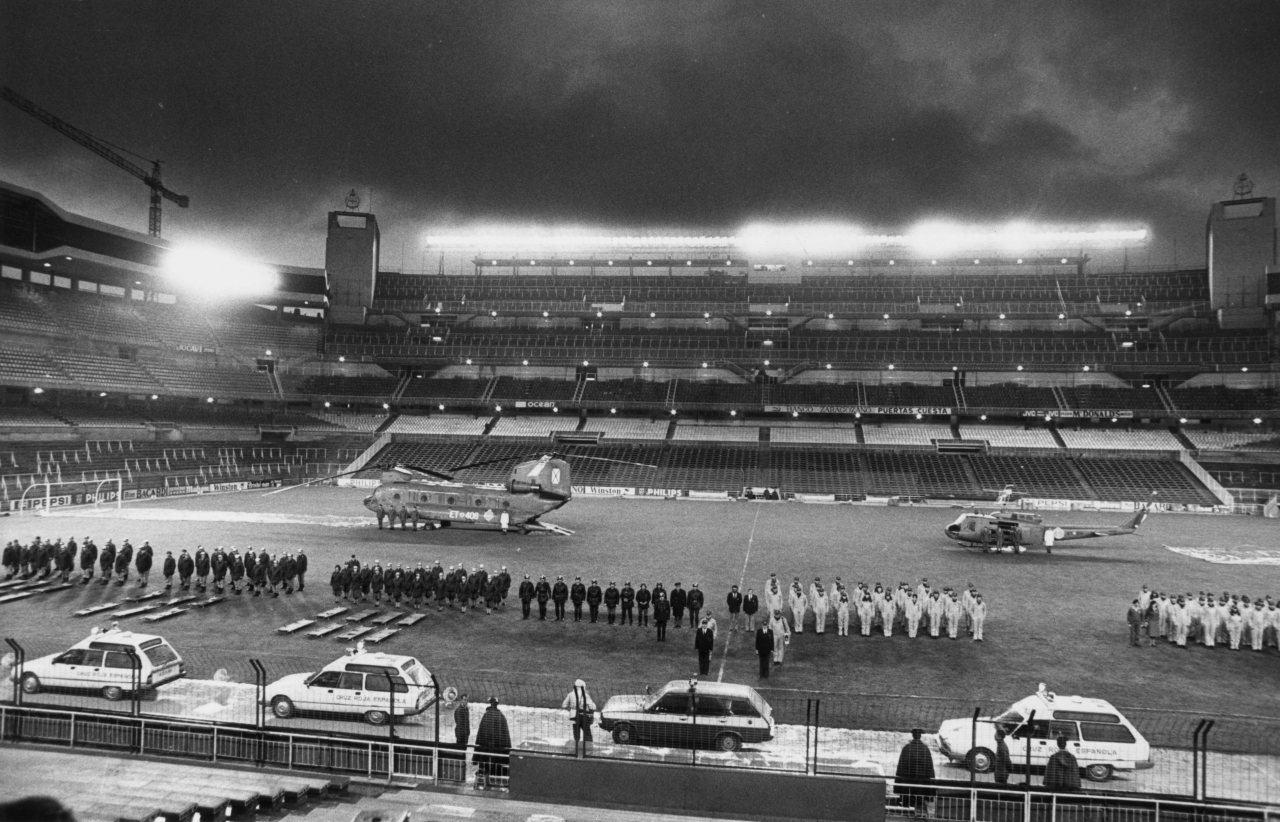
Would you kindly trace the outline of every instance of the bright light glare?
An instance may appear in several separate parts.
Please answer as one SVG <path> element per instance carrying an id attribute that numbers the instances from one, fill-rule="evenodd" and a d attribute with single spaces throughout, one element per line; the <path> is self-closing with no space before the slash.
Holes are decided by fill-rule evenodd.
<path id="1" fill-rule="evenodd" d="M 279 278 L 274 269 L 222 249 L 205 246 L 186 246 L 172 249 L 164 259 L 163 272 L 175 286 L 187 292 L 210 298 L 232 298 L 267 294 L 277 289 Z"/>
<path id="2" fill-rule="evenodd" d="M 491 227 L 476 229 L 463 229 L 453 233 L 431 234 L 424 238 L 424 245 L 436 247 L 458 247 L 488 250 L 508 249 L 525 251 L 620 248 L 702 248 L 722 249 L 733 245 L 732 238 L 719 236 L 621 235 L 606 234 L 597 230 L 566 228 L 516 228 Z"/>

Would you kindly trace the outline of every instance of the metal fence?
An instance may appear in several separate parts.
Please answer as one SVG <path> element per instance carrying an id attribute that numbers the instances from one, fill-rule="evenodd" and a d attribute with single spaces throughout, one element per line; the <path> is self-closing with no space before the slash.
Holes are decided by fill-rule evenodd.
<path id="1" fill-rule="evenodd" d="M 453 756 L 474 748 L 489 698 L 497 698 L 515 749 L 555 756 L 621 759 L 690 766 L 724 766 L 832 776 L 852 775 L 894 777 L 900 753 L 913 728 L 921 728 L 934 754 L 938 778 L 978 788 L 996 787 L 991 773 L 971 773 L 965 748 L 950 762 L 935 735 L 944 721 L 997 715 L 1008 703 L 927 697 L 772 689 L 723 690 L 714 683 L 662 683 L 588 678 L 586 691 L 595 712 L 575 730 L 577 710 L 572 678 L 548 674 L 438 668 L 423 711 L 414 694 L 365 681 L 366 690 L 345 694 L 349 701 L 277 707 L 284 677 L 319 670 L 315 655 L 275 655 L 260 660 L 184 648 L 185 677 L 153 688 L 139 687 L 136 678 L 108 696 L 101 687 L 74 689 L 45 684 L 23 688 L 36 659 L 66 650 L 46 641 L 10 641 L 9 667 L 0 662 L 0 699 L 23 709 L 49 712 L 44 720 L 65 737 L 95 733 L 106 746 L 120 733 L 110 722 L 129 718 L 149 729 L 120 740 L 120 748 L 155 750 L 163 744 L 209 758 L 232 756 L 247 740 L 271 739 L 273 761 L 321 762 L 324 767 L 385 774 L 386 745 L 404 745 L 407 770 L 420 749 Z M 1083 784 L 1089 796 L 1149 796 L 1280 806 L 1280 717 L 1216 716 L 1135 708 L 1120 709 L 1152 747 L 1150 769 L 1120 769 Z M 1043 785 L 1043 766 L 1024 767 L 1029 740 L 1009 738 L 1013 785 L 1036 791 Z M 95 720 L 78 731 L 63 727 L 66 713 Z"/>

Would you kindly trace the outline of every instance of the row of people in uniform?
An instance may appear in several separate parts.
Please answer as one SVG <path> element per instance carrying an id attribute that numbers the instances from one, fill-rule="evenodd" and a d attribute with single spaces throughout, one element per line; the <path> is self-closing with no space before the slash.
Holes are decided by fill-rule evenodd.
<path id="1" fill-rule="evenodd" d="M 242 555 L 233 545 L 228 552 L 220 545 L 211 552 L 198 545 L 193 553 L 183 548 L 176 557 L 171 549 L 166 551 L 159 568 L 166 590 L 174 587 L 176 578 L 179 590 L 207 591 L 211 586 L 216 594 L 229 590 L 241 594 L 241 586 L 256 597 L 265 592 L 277 597 L 280 591 L 291 595 L 295 586 L 304 591 L 308 560 L 304 550 L 271 554 L 265 550 L 255 553 L 250 545 Z M 130 581 L 130 570 L 136 572 L 137 588 L 149 585 L 154 563 L 155 550 L 146 539 L 136 551 L 127 538 L 118 547 L 108 538 L 101 550 L 88 535 L 79 546 L 74 539 L 45 542 L 37 536 L 29 545 L 23 546 L 15 540 L 6 545 L 3 557 L 7 580 L 20 575 L 25 578 L 60 578 L 62 582 L 70 582 L 78 561 L 81 584 L 87 585 L 94 579 L 96 569 L 101 571 L 100 584 L 105 585 L 114 580 L 121 586 Z"/>
<path id="2" fill-rule="evenodd" d="M 934 589 L 925 578 L 914 587 L 903 581 L 895 589 L 877 582 L 872 587 L 861 581 L 851 589 L 837 576 L 829 586 L 818 577 L 806 588 L 797 575 L 789 586 L 784 586 L 775 573 L 765 583 L 766 614 L 790 610 L 792 631 L 803 634 L 807 618 L 811 613 L 814 632 L 824 634 L 830 618 L 834 620 L 838 635 L 847 636 L 852 628 L 859 629 L 863 636 L 869 636 L 878 629 L 888 638 L 897 628 L 914 639 L 922 629 L 935 638 L 944 634 L 956 640 L 962 632 L 972 637 L 973 641 L 983 641 L 988 603 L 972 584 L 960 592 L 948 587 Z"/>
<path id="3" fill-rule="evenodd" d="M 1131 644 L 1140 646 L 1143 630 L 1152 645 L 1160 637 L 1179 647 L 1186 647 L 1189 640 L 1210 648 L 1224 643 L 1236 651 L 1246 644 L 1255 651 L 1262 651 L 1267 647 L 1280 647 L 1280 605 L 1269 596 L 1253 598 L 1224 591 L 1218 598 L 1211 592 L 1200 591 L 1198 595 L 1157 591 L 1145 585 L 1131 604 L 1128 616 Z"/>
<path id="4" fill-rule="evenodd" d="M 574 621 L 582 621 L 585 612 L 591 622 L 598 622 L 603 605 L 608 624 L 649 626 L 652 608 L 652 623 L 657 631 L 659 641 L 665 641 L 667 625 L 673 621 L 676 628 L 682 627 L 687 611 L 690 627 L 697 626 L 706 605 L 705 595 L 697 582 L 687 589 L 677 580 L 669 592 L 660 581 L 651 590 L 643 581 L 637 589 L 627 580 L 620 588 L 614 580 L 603 588 L 597 579 L 592 579 L 588 586 L 579 575 L 572 584 L 566 582 L 564 575 L 558 575 L 554 583 L 549 582 L 546 575 L 540 575 L 536 584 L 527 573 L 516 591 L 522 606 L 522 618 L 529 619 L 536 601 L 540 620 L 546 620 L 549 606 L 553 609 L 553 621 L 565 621 L 571 604 Z"/>
<path id="5" fill-rule="evenodd" d="M 330 583 L 335 599 L 358 602 L 371 601 L 379 604 L 384 600 L 399 607 L 403 603 L 417 609 L 428 607 L 433 600 L 441 611 L 458 603 L 465 614 L 469 608 L 478 609 L 482 601 L 487 614 L 504 605 L 512 580 L 505 566 L 491 576 L 482 564 L 468 572 L 463 564 L 446 568 L 437 560 L 429 569 L 420 561 L 415 569 L 389 563 L 384 567 L 378 560 L 371 564 L 363 564 L 353 555 L 345 564 L 335 564 Z"/>

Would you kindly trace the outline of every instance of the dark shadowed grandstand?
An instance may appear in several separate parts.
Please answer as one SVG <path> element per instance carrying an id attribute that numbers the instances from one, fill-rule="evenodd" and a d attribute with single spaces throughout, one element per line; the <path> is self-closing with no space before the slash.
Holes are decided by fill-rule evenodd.
<path id="1" fill-rule="evenodd" d="M 733 250 L 613 250 L 523 259 L 464 248 L 434 274 L 389 273 L 337 244 L 377 238 L 373 214 L 331 221 L 327 269 L 282 268 L 278 290 L 253 301 L 202 303 L 175 294 L 164 277 L 164 243 L 70 215 L 34 192 L 5 186 L 0 244 L 0 423 L 4 505 L 16 507 L 54 487 L 86 493 L 89 484 L 118 479 L 127 496 L 187 493 L 202 487 L 292 482 L 391 462 L 440 467 L 499 460 L 463 473 L 467 480 L 501 480 L 509 459 L 547 451 L 621 461 L 577 460 L 574 477 L 584 493 L 593 488 L 740 493 L 754 487 L 836 499 L 989 500 L 1009 484 L 1026 497 L 1091 503 L 1142 503 L 1255 511 L 1280 488 L 1275 295 L 1224 302 L 1210 269 L 1103 270 L 1082 254 L 1005 258 L 797 260 L 765 267 Z"/>

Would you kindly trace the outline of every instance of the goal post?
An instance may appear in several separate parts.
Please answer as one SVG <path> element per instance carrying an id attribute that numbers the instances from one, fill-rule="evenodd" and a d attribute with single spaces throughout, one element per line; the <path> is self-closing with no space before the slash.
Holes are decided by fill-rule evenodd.
<path id="1" fill-rule="evenodd" d="M 55 508 L 91 505 L 96 508 L 114 503 L 114 507 L 118 510 L 122 507 L 123 493 L 123 482 L 120 477 L 103 479 L 71 481 L 52 481 L 36 482 L 24 489 L 19 500 L 10 504 L 16 513 L 48 512 Z"/>

